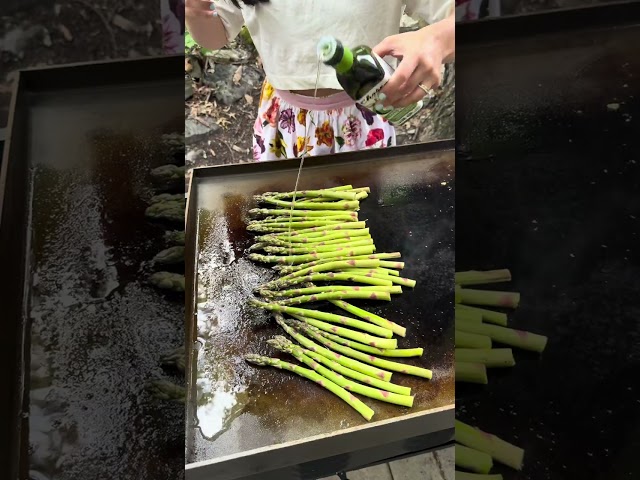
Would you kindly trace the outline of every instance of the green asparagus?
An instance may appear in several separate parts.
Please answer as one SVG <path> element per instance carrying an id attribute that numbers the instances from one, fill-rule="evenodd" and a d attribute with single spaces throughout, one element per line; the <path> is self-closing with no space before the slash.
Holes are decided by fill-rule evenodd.
<path id="1" fill-rule="evenodd" d="M 281 369 L 290 371 L 317 383 L 321 386 L 330 391 L 343 400 L 358 412 L 367 420 L 371 420 L 374 414 L 374 411 L 348 391 L 310 369 L 304 368 L 278 359 L 252 354 L 244 356 L 247 362 L 261 366 L 270 366 Z"/>
<path id="2" fill-rule="evenodd" d="M 152 204 L 146 209 L 145 214 L 149 218 L 161 220 L 165 220 L 184 223 L 185 216 L 186 200 L 182 198 L 177 200 L 167 200 Z"/>
<path id="3" fill-rule="evenodd" d="M 522 470 L 524 454 L 524 450 L 503 440 L 496 436 L 482 431 L 458 420 L 455 420 L 455 436 L 456 442 L 489 455 L 495 460 L 516 470 Z"/>
<path id="4" fill-rule="evenodd" d="M 164 240 L 169 244 L 180 245 L 185 246 L 185 231 L 166 231 L 164 234 Z"/>
<path id="5" fill-rule="evenodd" d="M 150 172 L 151 179 L 156 187 L 164 189 L 170 189 L 184 187 L 185 170 L 185 166 L 179 166 L 172 164 L 168 164 L 154 169 Z"/>
<path id="6" fill-rule="evenodd" d="M 173 264 L 177 264 L 184 263 L 184 258 L 185 246 L 174 246 L 161 251 L 157 254 L 153 259 L 155 263 L 166 265 Z"/>
<path id="7" fill-rule="evenodd" d="M 145 390 L 151 394 L 154 397 L 160 400 L 172 401 L 178 403 L 184 403 L 186 398 L 186 390 L 185 388 L 163 379 L 159 379 L 157 380 L 151 380 L 146 382 L 144 386 Z"/>
<path id="8" fill-rule="evenodd" d="M 168 272 L 156 272 L 149 277 L 150 283 L 158 288 L 171 291 L 178 292 L 185 292 L 185 279 L 184 275 Z"/>

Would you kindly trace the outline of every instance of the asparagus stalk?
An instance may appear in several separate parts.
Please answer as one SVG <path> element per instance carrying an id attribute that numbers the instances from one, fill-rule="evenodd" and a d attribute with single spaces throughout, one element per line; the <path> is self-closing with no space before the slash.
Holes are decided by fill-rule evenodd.
<path id="1" fill-rule="evenodd" d="M 403 395 L 411 395 L 411 389 L 408 387 L 401 386 L 372 377 L 346 367 L 315 352 L 307 349 L 303 349 L 304 353 L 308 356 L 338 373 L 379 389 Z M 342 357 L 344 358 L 349 360 L 348 357 Z"/>
<path id="2" fill-rule="evenodd" d="M 460 320 L 481 323 L 483 318 L 481 314 L 477 312 L 461 310 L 456 307 L 455 312 L 455 321 Z"/>
<path id="3" fill-rule="evenodd" d="M 460 382 L 484 384 L 488 384 L 486 366 L 481 363 L 473 363 L 458 361 L 456 358 L 455 367 L 455 381 Z"/>
<path id="4" fill-rule="evenodd" d="M 145 211 L 145 215 L 149 218 L 174 222 L 184 222 L 185 214 L 185 208 L 186 204 L 184 198 L 182 200 L 172 201 L 163 201 L 150 205 Z"/>
<path id="5" fill-rule="evenodd" d="M 503 326 L 507 326 L 507 314 L 477 307 L 469 306 L 460 304 L 456 304 L 456 312 L 467 312 L 475 314 L 479 314 L 484 321 L 495 324 Z"/>
<path id="6" fill-rule="evenodd" d="M 359 201 L 355 200 L 351 201 L 345 201 L 345 200 L 333 202 L 315 202 L 297 201 L 293 202 L 280 200 L 269 197 L 264 197 L 261 201 L 280 207 L 287 208 L 291 208 L 303 210 L 332 210 L 355 211 L 359 210 Z"/>
<path id="7" fill-rule="evenodd" d="M 408 407 L 412 407 L 414 398 L 413 396 L 400 395 L 395 393 L 376 389 L 350 381 L 321 365 L 311 358 L 305 355 L 302 349 L 291 342 L 286 338 L 281 336 L 277 336 L 267 341 L 269 345 L 281 351 L 291 354 L 299 361 L 310 367 L 319 374 L 348 391 L 360 394 L 381 401 Z"/>
<path id="8" fill-rule="evenodd" d="M 296 305 L 306 303 L 311 303 L 320 301 L 340 299 L 356 299 L 373 300 L 390 301 L 391 299 L 389 292 L 377 291 L 363 291 L 351 290 L 349 291 L 339 291 L 327 292 L 284 299 L 277 302 L 283 305 Z"/>
<path id="9" fill-rule="evenodd" d="M 173 367 L 177 368 L 181 372 L 185 373 L 186 361 L 186 355 L 184 347 L 180 347 L 175 350 L 162 357 L 160 362 L 162 366 L 169 367 Z"/>
<path id="10" fill-rule="evenodd" d="M 475 285 L 506 282 L 511 281 L 512 278 L 511 273 L 508 269 L 498 269 L 500 270 L 477 271 L 473 271 L 455 272 L 455 283 L 462 286 L 467 285 Z"/>
<path id="11" fill-rule="evenodd" d="M 145 390 L 151 394 L 154 397 L 160 400 L 172 401 L 178 403 L 185 403 L 186 393 L 185 388 L 163 379 L 159 379 L 157 380 L 151 380 L 146 382 L 144 386 Z"/>
<path id="12" fill-rule="evenodd" d="M 357 286 L 352 286 L 336 285 L 334 286 L 329 286 L 317 287 L 317 286 L 295 289 L 280 291 L 274 291 L 261 289 L 258 292 L 261 296 L 269 298 L 290 297 L 327 292 L 350 291 L 349 290 L 371 292 L 384 292 L 392 294 L 398 294 L 402 293 L 402 288 L 398 286 L 393 286 L 389 287 L 385 286 L 367 286 L 363 287 Z"/>
<path id="13" fill-rule="evenodd" d="M 286 247 L 265 245 L 263 248 L 264 251 L 271 254 L 285 255 L 300 254 L 307 254 L 331 252 L 337 252 L 337 257 L 345 252 L 354 248 L 371 245 L 375 250 L 375 246 L 372 239 L 361 239 L 363 240 L 350 241 L 336 245 L 306 245 Z"/>
<path id="14" fill-rule="evenodd" d="M 344 255 L 347 256 L 351 256 L 371 254 L 376 249 L 370 245 L 368 246 L 356 247 L 349 249 L 338 250 L 330 252 L 314 253 L 298 255 L 282 256 L 271 256 L 256 254 L 250 254 L 249 258 L 254 261 L 265 263 L 279 263 L 284 264 L 289 263 L 294 264 L 307 262 L 323 258 L 331 258 Z"/>
<path id="15" fill-rule="evenodd" d="M 488 474 L 493 466 L 493 461 L 490 455 L 474 449 L 455 443 L 455 463 L 456 467 L 460 467 L 475 472 L 483 474 Z"/>
<path id="16" fill-rule="evenodd" d="M 276 321 L 288 334 L 306 348 L 320 355 L 345 367 L 358 372 L 367 376 L 387 382 L 391 381 L 392 373 L 372 366 L 344 356 L 320 346 L 303 335 L 287 324 L 281 314 L 275 314 Z"/>
<path id="17" fill-rule="evenodd" d="M 540 353 L 544 351 L 547 343 L 547 337 L 529 332 L 512 329 L 499 326 L 482 323 L 477 323 L 462 321 L 458 321 L 455 328 L 465 332 L 488 336 L 494 341 L 515 347 Z"/>
<path id="18" fill-rule="evenodd" d="M 176 245 L 180 245 L 185 246 L 185 231 L 166 231 L 164 234 L 164 238 L 167 243 Z"/>
<path id="19" fill-rule="evenodd" d="M 278 242 L 291 243 L 317 243 L 342 239 L 352 239 L 356 237 L 370 237 L 370 233 L 368 228 L 361 228 L 363 229 L 350 230 L 346 230 L 327 231 L 328 233 L 324 235 L 315 237 L 309 237 L 304 235 L 288 236 L 262 235 L 256 238 L 256 241 L 266 243 Z"/>
<path id="20" fill-rule="evenodd" d="M 330 302 L 348 312 L 372 323 L 382 327 L 390 329 L 394 333 L 402 337 L 406 337 L 406 328 L 399 325 L 391 321 L 364 310 L 341 300 L 334 300 Z"/>
<path id="21" fill-rule="evenodd" d="M 416 284 L 415 280 L 405 278 L 397 276 L 391 276 L 386 274 L 378 273 L 369 273 L 365 270 L 359 269 L 348 269 L 344 272 L 352 273 L 364 276 L 375 278 L 388 280 L 394 283 L 411 288 L 414 288 Z"/>
<path id="22" fill-rule="evenodd" d="M 385 349 L 372 347 L 356 341 L 351 341 L 334 334 L 324 331 L 319 333 L 329 339 L 342 345 L 364 352 L 387 357 L 405 358 L 422 356 L 423 352 L 423 348 L 399 349 Z M 301 320 L 305 317 L 294 317 Z"/>
<path id="23" fill-rule="evenodd" d="M 369 323 L 342 316 L 315 310 L 299 308 L 270 303 L 261 302 L 256 299 L 252 299 L 249 303 L 253 305 L 264 309 L 270 311 L 278 313 L 285 313 L 291 315 L 297 315 L 332 323 L 336 323 L 355 328 L 377 335 L 386 339 L 391 339 L 393 335 L 392 331 Z M 367 344 L 374 346 L 378 346 L 373 337 Z"/>
<path id="24" fill-rule="evenodd" d="M 507 348 L 497 349 L 475 349 L 455 348 L 455 356 L 456 362 L 464 362 L 484 364 L 487 368 L 513 367 L 515 364 L 515 360 L 513 356 L 512 349 Z"/>
<path id="25" fill-rule="evenodd" d="M 247 362 L 261 366 L 270 366 L 295 373 L 316 383 L 330 391 L 343 400 L 358 412 L 367 420 L 371 420 L 375 412 L 346 390 L 318 374 L 312 370 L 305 368 L 274 358 L 252 354 L 244 356 Z"/>
<path id="26" fill-rule="evenodd" d="M 313 282 L 320 282 L 345 281 L 370 285 L 391 287 L 393 285 L 391 281 L 347 273 L 338 273 L 329 272 L 325 273 L 315 273 L 300 277 L 291 278 L 277 285 L 273 285 L 271 282 L 263 286 L 266 288 L 273 288 L 271 287 L 283 288 L 302 283 Z"/>
<path id="27" fill-rule="evenodd" d="M 458 330 L 456 325 L 455 336 L 455 347 L 466 348 L 491 349 L 492 345 L 491 337 L 485 335 L 481 335 Z"/>
<path id="28" fill-rule="evenodd" d="M 318 190 L 305 190 L 294 192 L 268 192 L 262 195 L 255 195 L 254 198 L 256 201 L 260 201 L 265 198 L 271 198 L 275 199 L 290 198 L 294 197 L 298 198 L 305 197 L 316 197 L 341 200 L 355 200 L 357 195 L 355 192 L 341 191 L 334 191 L 326 189 L 322 189 Z"/>
<path id="29" fill-rule="evenodd" d="M 185 246 L 174 246 L 163 250 L 154 256 L 153 261 L 156 263 L 166 265 L 184 263 L 184 258 Z"/>
<path id="30" fill-rule="evenodd" d="M 524 450 L 503 440 L 496 436 L 482 431 L 458 420 L 455 420 L 455 436 L 456 442 L 489 455 L 498 462 L 517 470 L 521 470 L 523 464 Z"/>
<path id="31" fill-rule="evenodd" d="M 456 303 L 498 307 L 511 308 L 517 308 L 520 300 L 520 294 L 516 292 L 497 291 L 468 289 L 456 286 L 455 292 L 456 298 Z"/>
<path id="32" fill-rule="evenodd" d="M 323 345 L 335 351 L 378 367 L 388 370 L 430 379 L 432 378 L 432 372 L 428 369 L 400 363 L 378 358 L 338 344 L 324 337 L 314 328 L 304 323 L 299 322 L 295 322 L 294 326 L 305 332 L 309 336 Z"/>
<path id="33" fill-rule="evenodd" d="M 347 269 L 357 267 L 361 267 L 366 268 L 366 267 L 379 265 L 380 261 L 376 259 L 370 260 L 342 260 L 330 261 L 317 265 L 298 270 L 282 277 L 278 280 L 270 283 L 276 284 L 284 282 L 288 279 L 307 275 L 311 273 L 317 273 L 327 271 L 333 271 Z"/>
<path id="34" fill-rule="evenodd" d="M 323 259 L 297 265 L 287 266 L 278 265 L 273 267 L 272 268 L 284 274 L 288 274 L 309 267 L 318 265 L 332 261 L 353 260 L 369 260 L 376 259 L 381 260 L 393 258 L 398 258 L 401 256 L 399 252 L 394 252 L 390 253 L 381 253 L 351 257 L 338 257 L 330 259 Z"/>
<path id="35" fill-rule="evenodd" d="M 334 224 L 320 225 L 313 227 L 306 228 L 293 231 L 289 231 L 289 229 L 279 233 L 274 233 L 271 235 L 278 237 L 290 237 L 303 236 L 309 238 L 320 237 L 333 234 L 337 231 L 346 230 L 353 231 L 351 230 L 366 229 L 366 222 L 352 219 L 341 223 Z M 334 218 L 335 216 L 330 217 Z"/>
<path id="36" fill-rule="evenodd" d="M 261 233 L 264 232 L 268 234 L 268 236 L 274 236 L 274 234 L 269 231 L 288 232 L 290 228 L 292 230 L 300 230 L 320 226 L 328 226 L 337 225 L 351 218 L 350 216 L 335 216 L 333 220 L 325 220 L 302 217 L 294 217 L 298 220 L 289 222 L 286 219 L 278 222 L 266 221 L 260 221 L 250 222 L 247 226 L 247 230 Z"/>
<path id="37" fill-rule="evenodd" d="M 358 216 L 355 211 L 337 210 L 308 210 L 270 209 L 255 208 L 248 211 L 250 215 L 262 215 L 266 216 L 273 215 L 283 215 L 294 217 L 298 217 L 302 216 L 309 217 L 327 217 L 337 215 L 347 215 L 353 219 L 357 220 Z"/>
<path id="38" fill-rule="evenodd" d="M 319 331 L 333 332 L 334 334 L 360 342 L 360 343 L 369 344 L 373 343 L 381 348 L 393 349 L 397 349 L 397 340 L 376 337 L 346 328 L 329 324 L 315 319 L 297 315 L 291 315 L 295 318 L 309 325 L 314 327 Z"/>
<path id="39" fill-rule="evenodd" d="M 500 474 L 479 474 L 464 472 L 456 470 L 455 473 L 455 480 L 503 480 L 503 476 Z"/>
<path id="40" fill-rule="evenodd" d="M 149 277 L 150 283 L 158 288 L 171 291 L 178 292 L 185 292 L 185 279 L 184 275 L 180 275 L 175 273 L 167 272 L 156 272 Z"/>

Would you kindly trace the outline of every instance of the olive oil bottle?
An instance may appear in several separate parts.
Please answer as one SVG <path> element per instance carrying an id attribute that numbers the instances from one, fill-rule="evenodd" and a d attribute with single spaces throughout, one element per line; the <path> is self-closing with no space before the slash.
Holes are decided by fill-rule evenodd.
<path id="1" fill-rule="evenodd" d="M 350 49 L 345 46 L 336 38 L 326 36 L 319 41 L 317 49 L 319 59 L 325 64 L 335 69 L 338 81 L 348 95 L 359 104 L 381 115 L 393 124 L 399 125 L 407 121 L 422 109 L 423 105 L 422 101 L 401 108 L 383 107 L 378 103 L 377 95 L 394 73 L 394 69 L 385 61 L 368 47 L 363 45 Z"/>

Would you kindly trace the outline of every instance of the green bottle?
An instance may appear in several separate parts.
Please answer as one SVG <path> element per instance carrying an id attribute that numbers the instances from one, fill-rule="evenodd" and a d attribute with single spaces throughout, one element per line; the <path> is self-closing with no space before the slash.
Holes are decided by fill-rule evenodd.
<path id="1" fill-rule="evenodd" d="M 378 103 L 377 94 L 389 80 L 394 71 L 392 67 L 367 46 L 358 46 L 352 49 L 347 48 L 335 37 L 322 37 L 318 44 L 317 51 L 319 59 L 325 64 L 335 69 L 338 81 L 348 95 L 359 104 L 385 117 L 390 123 L 398 125 L 404 123 L 420 111 L 424 105 L 422 101 L 400 108 L 384 108 Z"/>

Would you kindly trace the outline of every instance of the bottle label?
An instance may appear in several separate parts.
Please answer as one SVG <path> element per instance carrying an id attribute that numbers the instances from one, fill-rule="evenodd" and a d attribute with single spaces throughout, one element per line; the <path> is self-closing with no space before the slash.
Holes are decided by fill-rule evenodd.
<path id="1" fill-rule="evenodd" d="M 385 73 L 384 78 L 370 90 L 368 93 L 356 102 L 370 110 L 381 115 L 393 124 L 399 125 L 407 121 L 421 110 L 424 102 L 420 101 L 406 107 L 398 108 L 391 107 L 378 109 L 375 105 L 378 103 L 377 96 L 380 91 L 389 80 L 394 72 L 393 68 L 383 59 L 372 51 L 372 54 L 379 62 Z"/>

